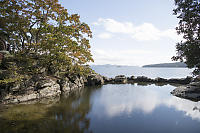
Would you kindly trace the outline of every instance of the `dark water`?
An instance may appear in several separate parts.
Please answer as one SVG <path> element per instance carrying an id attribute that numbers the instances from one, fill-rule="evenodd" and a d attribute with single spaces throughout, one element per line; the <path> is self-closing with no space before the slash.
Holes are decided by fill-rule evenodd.
<path id="1" fill-rule="evenodd" d="M 170 91 L 176 87 L 169 85 L 160 86 L 162 85 L 132 84 L 114 85 L 107 85 L 97 88 L 84 88 L 81 92 L 77 92 L 66 98 L 64 97 L 55 104 L 46 105 L 42 104 L 26 105 L 20 105 L 7 108 L 1 108 L 0 113 L 0 133 L 73 133 L 87 132 L 100 133 L 175 133 L 200 133 L 200 103 L 182 99 L 170 95 Z"/>
<path id="2" fill-rule="evenodd" d="M 150 85 L 142 83 L 140 84 L 120 84 L 122 85 L 112 84 L 106 85 L 99 87 L 86 88 L 73 93 L 68 97 L 62 96 L 56 103 L 48 104 L 41 104 L 6 106 L 0 106 L 0 133 L 82 133 L 86 132 L 101 133 L 173 133 L 200 133 L 200 102 L 194 102 L 172 96 L 170 93 L 176 86 L 155 84 Z M 120 74 L 124 74 L 128 76 L 133 75 L 144 75 L 152 78 L 157 77 L 169 78 L 176 77 L 183 77 L 188 76 L 191 70 L 183 68 L 142 68 L 124 67 L 108 68 L 96 67 L 95 70 L 104 75 L 109 77 L 113 77 Z"/>

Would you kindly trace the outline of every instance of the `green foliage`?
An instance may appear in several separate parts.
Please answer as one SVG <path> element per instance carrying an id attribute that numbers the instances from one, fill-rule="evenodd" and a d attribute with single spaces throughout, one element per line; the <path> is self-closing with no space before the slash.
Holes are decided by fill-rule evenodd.
<path id="1" fill-rule="evenodd" d="M 69 15 L 67 10 L 58 3 L 58 0 L 0 0 L 0 21 L 1 23 L 0 28 L 1 32 L 0 33 L 4 33 L 7 37 L 0 38 L 6 43 L 6 47 L 14 56 L 15 54 L 15 59 L 18 63 L 19 69 L 21 68 L 21 72 L 25 71 L 34 72 L 40 71 L 37 68 L 46 68 L 47 70 L 50 68 L 54 68 L 55 71 L 70 70 L 74 68 L 80 67 L 93 60 L 90 50 L 89 38 L 91 38 L 92 34 L 90 29 L 88 25 L 80 21 L 80 16 L 76 14 Z M 35 59 L 37 62 L 35 66 L 34 65 Z"/>
<path id="2" fill-rule="evenodd" d="M 199 74 L 200 72 L 200 0 L 175 0 L 176 9 L 174 9 L 174 15 L 175 15 L 180 19 L 179 24 L 179 25 L 176 29 L 178 34 L 182 34 L 184 39 L 184 40 L 176 44 L 178 45 L 176 45 L 177 55 L 171 58 L 174 60 L 179 60 L 185 62 L 189 68 L 195 68 L 194 73 L 195 74 Z"/>
<path id="3" fill-rule="evenodd" d="M 2 71 L 4 70 L 0 70 L 0 86 L 3 85 L 4 85 L 16 82 L 21 82 L 23 80 L 24 76 L 18 73 L 17 74 L 17 69 L 15 65 L 12 65 L 14 66 L 10 66 L 7 70 Z"/>

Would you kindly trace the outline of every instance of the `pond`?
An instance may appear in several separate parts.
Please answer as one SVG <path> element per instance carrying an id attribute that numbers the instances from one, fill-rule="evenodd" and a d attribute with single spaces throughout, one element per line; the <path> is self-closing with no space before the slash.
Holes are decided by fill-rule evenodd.
<path id="1" fill-rule="evenodd" d="M 81 132 L 104 133 L 146 133 L 144 132 L 153 133 L 175 133 L 179 132 L 184 133 L 200 133 L 200 102 L 195 102 L 172 96 L 170 92 L 176 87 L 171 85 L 151 84 L 144 84 L 110 84 L 97 87 L 86 88 L 74 93 L 67 97 L 63 96 L 56 103 L 44 105 L 44 104 L 20 105 L 1 107 L 0 114 L 0 133 L 46 133 L 77 133 Z"/>

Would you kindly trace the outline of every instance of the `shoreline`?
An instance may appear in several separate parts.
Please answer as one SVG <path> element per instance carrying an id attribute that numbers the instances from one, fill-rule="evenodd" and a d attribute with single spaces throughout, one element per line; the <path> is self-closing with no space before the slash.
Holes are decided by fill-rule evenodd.
<path id="1" fill-rule="evenodd" d="M 107 84 L 119 84 L 140 83 L 159 84 L 157 83 L 166 84 L 177 84 L 179 89 L 178 90 L 180 91 L 175 91 L 177 88 L 170 93 L 172 94 L 179 97 L 190 99 L 196 101 L 200 100 L 198 95 L 195 98 L 193 94 L 191 99 L 188 95 L 185 95 L 189 92 L 184 92 L 184 95 L 179 95 L 183 93 L 183 91 L 181 91 L 180 87 L 184 86 L 188 86 L 191 82 L 196 82 L 199 80 L 198 79 L 187 76 L 186 78 L 175 78 L 167 79 L 161 78 L 159 77 L 154 79 L 143 76 L 139 76 L 135 77 L 135 76 L 126 77 L 125 75 L 119 75 L 114 77 L 116 78 L 110 78 L 103 76 L 100 75 L 96 73 L 93 73 L 86 77 L 75 75 L 71 77 L 65 77 L 61 79 L 49 76 L 38 76 L 34 79 L 30 79 L 29 81 L 26 81 L 29 86 L 26 85 L 26 88 L 21 89 L 23 83 L 17 84 L 13 86 L 12 86 L 7 90 L 6 91 L 1 89 L 0 98 L 0 104 L 16 104 L 29 102 L 34 101 L 42 101 L 42 99 L 47 99 L 58 98 L 63 94 L 67 94 L 67 95 L 74 91 L 83 89 L 85 87 L 99 86 Z"/>

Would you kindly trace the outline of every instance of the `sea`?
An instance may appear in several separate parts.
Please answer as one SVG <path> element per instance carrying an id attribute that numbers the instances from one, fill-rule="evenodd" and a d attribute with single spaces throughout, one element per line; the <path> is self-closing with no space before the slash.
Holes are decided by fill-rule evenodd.
<path id="1" fill-rule="evenodd" d="M 131 84 L 108 84 L 101 86 L 87 87 L 77 92 L 74 92 L 67 96 L 63 96 L 55 102 L 51 104 L 47 104 L 41 103 L 25 105 L 15 105 L 0 109 L 0 133 L 80 133 L 200 133 L 200 102 L 196 102 L 174 96 L 169 93 L 179 85 L 147 84 L 141 84 L 133 83 Z M 148 68 L 125 66 L 91 66 L 96 72 L 108 77 L 115 77 L 116 75 L 137 76 L 146 76 L 152 78 L 160 77 L 165 78 L 183 78 L 187 76 L 192 76 L 191 74 L 192 70 L 185 68 Z"/>

